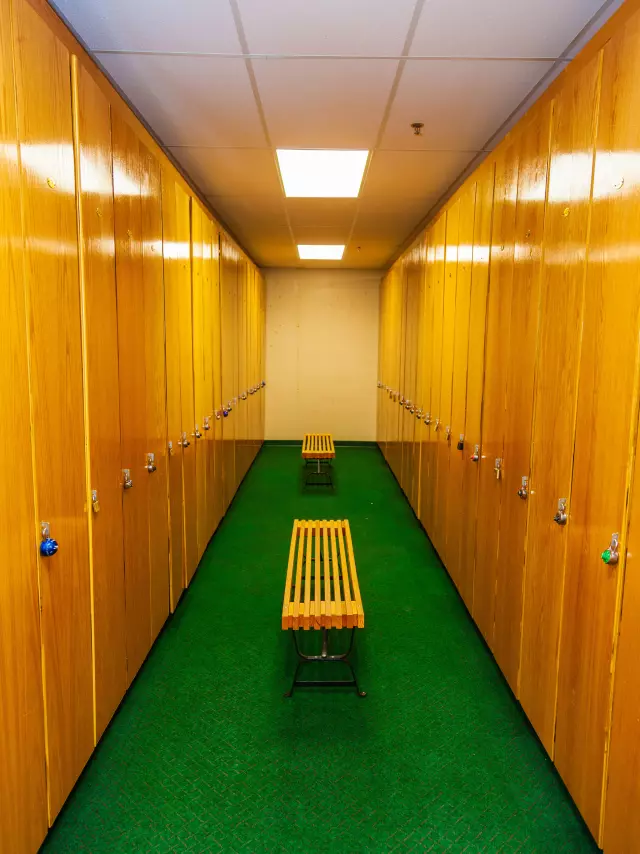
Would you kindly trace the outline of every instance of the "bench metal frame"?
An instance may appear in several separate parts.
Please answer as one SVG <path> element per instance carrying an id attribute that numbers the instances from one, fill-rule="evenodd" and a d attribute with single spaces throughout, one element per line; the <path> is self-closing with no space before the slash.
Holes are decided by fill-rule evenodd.
<path id="1" fill-rule="evenodd" d="M 334 486 L 332 475 L 332 460 L 328 458 L 306 458 L 305 463 L 306 474 L 305 477 L 305 486 Z"/>
<path id="2" fill-rule="evenodd" d="M 301 652 L 297 638 L 298 630 L 292 630 L 291 634 L 298 659 L 290 690 L 284 694 L 285 698 L 289 698 L 293 695 L 295 688 L 349 687 L 354 687 L 360 697 L 366 697 L 366 692 L 360 689 L 354 668 L 349 659 L 353 649 L 356 627 L 351 629 L 349 645 L 346 653 L 336 654 L 329 654 L 329 629 L 322 627 L 322 647 L 320 655 L 308 655 Z M 298 677 L 301 670 L 304 665 L 312 662 L 333 664 L 338 663 L 346 664 L 352 675 L 352 680 L 300 680 Z"/>

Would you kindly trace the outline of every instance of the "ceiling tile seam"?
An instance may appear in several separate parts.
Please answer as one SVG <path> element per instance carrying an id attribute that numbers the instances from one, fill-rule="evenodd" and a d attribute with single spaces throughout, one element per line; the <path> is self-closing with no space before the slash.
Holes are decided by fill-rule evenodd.
<path id="1" fill-rule="evenodd" d="M 330 61 L 341 60 L 355 61 L 360 60 L 369 61 L 373 60 L 431 62 L 552 62 L 561 57 L 553 56 L 544 57 L 514 56 L 487 56 L 463 55 L 459 56 L 443 55 L 421 55 L 415 56 L 379 54 L 292 54 L 276 53 L 272 54 L 262 53 L 234 53 L 195 51 L 171 51 L 132 49 L 104 49 L 96 48 L 91 51 L 97 55 L 124 55 L 184 58 L 188 57 L 199 58 L 212 58 L 236 60 L 326 60 Z"/>
<path id="2" fill-rule="evenodd" d="M 284 188 L 273 144 L 269 130 L 265 112 L 261 97 L 257 80 L 251 59 L 244 58 L 245 65 L 264 134 L 273 158 L 274 164 L 283 195 L 285 197 Z M 244 54 L 249 55 L 248 43 L 237 0 L 229 0 L 239 42 Z M 283 207 L 289 233 L 294 250 L 297 251 L 294 233 L 286 204 L 283 200 Z"/>
<path id="3" fill-rule="evenodd" d="M 613 4 L 614 0 L 606 0 L 604 2 L 560 55 L 554 63 L 492 136 L 488 139 L 476 156 L 467 165 L 418 224 L 401 245 L 398 252 L 393 252 L 389 259 L 389 266 L 393 264 L 402 253 L 415 239 L 437 212 L 473 172 L 506 134 L 515 123 L 537 99 L 546 86 L 550 84 L 561 66 L 565 67 L 573 60 L 569 55 L 589 30 L 604 14 L 609 7 Z"/>
<path id="4" fill-rule="evenodd" d="M 400 58 L 394 77 L 371 153 L 368 159 L 361 186 L 361 193 L 364 188 L 374 156 L 383 136 L 401 79 L 405 64 L 405 60 Z M 409 53 L 424 6 L 426 0 L 416 0 L 411 19 L 409 23 L 402 51 L 402 57 L 406 58 Z M 360 196 L 359 194 L 351 227 L 348 237 L 347 246 L 350 242 L 356 226 L 360 210 Z"/>

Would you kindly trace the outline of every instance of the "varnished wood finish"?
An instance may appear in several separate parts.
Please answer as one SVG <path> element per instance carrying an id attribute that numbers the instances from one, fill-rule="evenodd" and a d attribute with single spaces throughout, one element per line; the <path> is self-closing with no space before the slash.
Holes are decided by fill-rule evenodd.
<path id="1" fill-rule="evenodd" d="M 214 457 L 214 529 L 217 527 L 225 511 L 223 471 L 224 453 L 224 442 L 223 438 L 224 422 L 222 413 L 223 403 L 222 373 L 221 307 L 220 232 L 214 223 L 212 239 L 212 302 L 211 309 L 212 331 L 212 369 L 214 414 L 213 421 Z"/>
<path id="2" fill-rule="evenodd" d="M 192 309 L 193 329 L 192 333 L 193 355 L 193 376 L 195 435 L 193 440 L 195 457 L 195 469 L 197 505 L 197 552 L 199 561 L 203 554 L 209 539 L 207 508 L 207 458 L 206 437 L 204 428 L 205 408 L 205 356 L 204 338 L 205 334 L 204 313 L 204 247 L 203 238 L 204 216 L 200 207 L 194 203 L 192 210 L 191 246 L 192 264 Z"/>
<path id="3" fill-rule="evenodd" d="M 222 405 L 223 409 L 228 413 L 224 418 L 223 431 L 223 479 L 224 501 L 223 506 L 226 512 L 235 490 L 236 479 L 235 462 L 235 424 L 234 399 L 237 368 L 235 350 L 237 269 L 237 261 L 234 249 L 223 235 L 221 246 L 221 300 L 220 304 L 221 328 Z"/>
<path id="4" fill-rule="evenodd" d="M 489 292 L 485 360 L 485 376 L 481 450 L 479 463 L 478 508 L 476 531 L 476 562 L 474 578 L 473 616 L 489 646 L 493 647 L 500 508 L 503 489 L 503 470 L 496 471 L 496 459 L 502 461 L 504 453 L 505 405 L 514 250 L 515 202 L 517 194 L 518 156 L 517 142 L 513 141 L 498 156 L 496 164 L 493 220 L 490 259 L 490 287 Z"/>
<path id="5" fill-rule="evenodd" d="M 640 84 L 640 21 L 638 16 L 604 48 L 584 311 L 583 340 L 579 376 L 573 482 L 568 526 L 567 561 L 560 650 L 556 736 L 556 765 L 594 836 L 600 838 L 611 704 L 612 678 L 624 568 L 624 551 L 633 442 L 637 421 L 638 326 L 640 319 L 640 293 L 637 260 L 634 252 L 640 221 L 639 185 L 631 169 L 640 146 L 640 133 L 636 107 Z M 617 566 L 604 566 L 600 556 L 616 531 L 622 535 L 622 557 Z"/>
<path id="6" fill-rule="evenodd" d="M 79 225 L 85 366 L 85 384 L 89 472 L 87 501 L 90 508 L 91 527 L 95 725 L 96 740 L 100 738 L 125 693 L 127 685 L 124 553 L 121 472 L 121 448 L 118 362 L 118 327 L 116 290 L 111 128 L 109 104 L 92 79 L 74 58 L 73 67 L 74 97 L 74 130 L 76 154 Z M 91 499 L 95 490 L 97 505 Z"/>
<path id="7" fill-rule="evenodd" d="M 156 471 L 148 471 L 150 587 L 151 640 L 155 640 L 168 616 L 170 602 L 167 437 L 167 391 L 166 387 L 164 278 L 162 252 L 162 217 L 161 170 L 153 154 L 140 144 L 139 151 L 140 161 L 142 232 L 142 286 L 143 292 L 146 383 L 146 435 L 145 454 L 153 453 Z"/>
<path id="8" fill-rule="evenodd" d="M 179 268 L 184 259 L 180 257 L 188 252 L 188 246 L 179 243 L 176 206 L 176 185 L 171 175 L 165 171 L 162 176 L 163 250 L 163 263 L 165 290 L 165 329 L 167 408 L 167 437 L 170 540 L 170 553 L 169 574 L 171 611 L 175 611 L 184 587 L 184 542 L 182 440 L 182 421 L 180 351 L 180 275 Z"/>
<path id="9" fill-rule="evenodd" d="M 217 261 L 217 254 L 214 262 L 213 248 L 214 224 L 203 212 L 202 252 L 203 256 L 203 286 L 202 309 L 203 331 L 203 386 L 201 400 L 201 411 L 195 414 L 203 421 L 201 429 L 203 438 L 201 446 L 204 454 L 205 480 L 205 547 L 216 528 L 219 521 L 217 503 L 217 494 L 220 484 L 216 484 L 214 426 L 213 331 L 213 325 L 218 316 L 214 311 L 214 265 Z"/>
<path id="10" fill-rule="evenodd" d="M 332 435 L 327 433 L 308 433 L 303 436 L 302 453 L 303 459 L 331 459 L 335 458 L 335 449 Z"/>
<path id="11" fill-rule="evenodd" d="M 557 687 L 558 656 L 567 534 L 567 527 L 553 522 L 559 500 L 565 498 L 570 505 L 578 370 L 580 352 L 586 251 L 589 226 L 589 210 L 599 84 L 600 59 L 597 55 L 559 96 L 555 103 L 550 164 L 549 189 L 544 238 L 544 275 L 542 279 L 540 326 L 535 393 L 536 405 L 533 427 L 531 472 L 519 692 L 520 701 L 548 753 L 553 757 Z"/>
<path id="12" fill-rule="evenodd" d="M 125 488 L 125 477 L 121 471 L 120 478 L 123 492 L 125 563 L 127 671 L 128 683 L 133 681 L 151 646 L 151 619 L 150 602 L 151 576 L 149 538 L 149 475 L 146 468 L 147 440 L 147 388 L 145 335 L 140 333 L 140 318 L 145 318 L 142 253 L 142 214 L 140 194 L 140 145 L 130 126 L 115 115 L 112 120 L 114 168 L 114 191 L 120 404 L 122 448 L 122 467 L 130 472 L 131 488 Z"/>
<path id="13" fill-rule="evenodd" d="M 4 154 L 0 159 L 0 259 L 5 317 L 0 343 L 0 394 L 6 408 L 0 423 L 0 538 L 3 550 L 0 572 L 0 690 L 2 709 L 0 721 L 0 850 L 3 854 L 29 854 L 39 848 L 47 830 L 44 724 L 36 547 L 28 373 L 27 331 L 23 271 L 20 182 L 9 5 L 0 2 L 0 146 Z"/>
<path id="14" fill-rule="evenodd" d="M 507 369 L 506 397 L 504 423 L 504 475 L 501 500 L 498 559 L 496 565 L 496 593 L 494 639 L 494 655 L 513 691 L 517 694 L 520 653 L 525 542 L 529 504 L 527 496 L 523 498 L 517 493 L 523 488 L 522 477 L 530 478 L 531 434 L 534 380 L 538 341 L 541 262 L 546 204 L 551 111 L 546 105 L 541 115 L 537 114 L 523 130 L 520 141 L 515 228 L 515 244 Z"/>
<path id="15" fill-rule="evenodd" d="M 47 751 L 49 818 L 55 818 L 89 756 L 94 743 L 91 635 L 91 602 L 85 468 L 82 346 L 73 147 L 70 60 L 68 52 L 25 0 L 15 0 L 13 14 L 18 126 L 22 172 L 23 225 L 25 240 L 25 267 L 29 309 L 30 365 L 36 494 L 36 521 L 48 521 L 61 550 L 51 558 L 39 559 L 42 612 L 41 619 Z"/>

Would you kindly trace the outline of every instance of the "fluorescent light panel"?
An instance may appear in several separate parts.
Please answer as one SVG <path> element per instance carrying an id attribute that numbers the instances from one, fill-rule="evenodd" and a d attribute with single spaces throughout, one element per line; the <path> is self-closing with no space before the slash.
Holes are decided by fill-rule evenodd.
<path id="1" fill-rule="evenodd" d="M 365 150 L 322 150 L 278 149 L 276 151 L 286 197 L 301 198 L 353 198 L 358 197 L 369 152 Z"/>
<path id="2" fill-rule="evenodd" d="M 300 260 L 342 260 L 345 245 L 319 245 L 300 244 L 297 246 Z"/>

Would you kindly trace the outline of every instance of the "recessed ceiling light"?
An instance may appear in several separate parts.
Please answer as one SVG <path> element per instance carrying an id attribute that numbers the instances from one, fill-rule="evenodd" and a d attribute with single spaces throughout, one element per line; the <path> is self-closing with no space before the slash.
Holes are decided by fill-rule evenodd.
<path id="1" fill-rule="evenodd" d="M 300 260 L 342 260 L 345 245 L 311 245 L 307 244 L 303 245 L 300 244 L 297 246 Z"/>
<path id="2" fill-rule="evenodd" d="M 302 198 L 353 198 L 358 197 L 369 152 L 365 150 L 321 150 L 277 149 L 277 157 L 286 196 Z"/>

